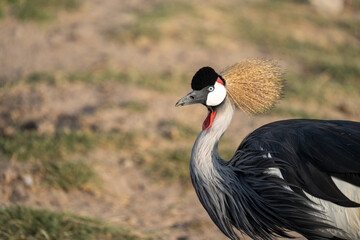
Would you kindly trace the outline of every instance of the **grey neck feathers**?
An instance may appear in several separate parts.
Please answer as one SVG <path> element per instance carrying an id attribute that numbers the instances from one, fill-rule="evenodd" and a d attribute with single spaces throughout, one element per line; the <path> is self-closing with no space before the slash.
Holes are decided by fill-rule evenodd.
<path id="1" fill-rule="evenodd" d="M 224 160 L 219 156 L 218 151 L 218 144 L 220 139 L 228 127 L 230 123 L 234 113 L 235 107 L 231 101 L 227 96 L 223 103 L 216 108 L 216 115 L 213 122 L 211 126 L 208 130 L 203 130 L 197 138 L 193 148 L 191 156 L 190 169 L 192 180 L 199 181 L 203 181 L 207 182 L 213 180 L 215 181 L 220 179 L 222 175 L 218 172 L 221 171 Z"/>

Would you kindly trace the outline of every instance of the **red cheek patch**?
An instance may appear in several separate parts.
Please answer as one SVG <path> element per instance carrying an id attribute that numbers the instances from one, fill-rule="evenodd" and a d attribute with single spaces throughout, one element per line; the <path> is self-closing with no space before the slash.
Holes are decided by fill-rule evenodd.
<path id="1" fill-rule="evenodd" d="M 219 77 L 218 77 L 216 82 L 217 82 L 223 85 L 224 87 L 224 81 Z"/>

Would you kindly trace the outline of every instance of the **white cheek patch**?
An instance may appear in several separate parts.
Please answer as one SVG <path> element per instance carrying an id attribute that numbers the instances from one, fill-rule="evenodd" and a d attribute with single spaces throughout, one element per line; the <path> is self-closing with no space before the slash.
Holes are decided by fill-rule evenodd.
<path id="1" fill-rule="evenodd" d="M 214 89 L 211 93 L 210 91 L 207 97 L 206 104 L 208 106 L 216 106 L 223 102 L 226 96 L 226 90 L 224 86 L 225 85 L 220 84 L 219 82 L 215 82 Z"/>

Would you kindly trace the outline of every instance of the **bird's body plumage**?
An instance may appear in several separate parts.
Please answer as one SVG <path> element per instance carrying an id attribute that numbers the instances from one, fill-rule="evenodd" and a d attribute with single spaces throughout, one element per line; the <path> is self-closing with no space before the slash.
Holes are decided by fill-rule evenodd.
<path id="1" fill-rule="evenodd" d="M 243 140 L 238 150 L 245 148 L 254 148 L 259 147 L 270 153 L 274 157 L 282 159 L 290 165 L 282 168 L 282 174 L 287 182 L 292 185 L 292 190 L 302 194 L 302 190 L 316 197 L 333 202 L 344 207 L 360 207 L 360 203 L 355 203 L 349 200 L 336 186 L 330 177 L 335 177 L 360 187 L 360 123 L 351 121 L 333 120 L 297 119 L 293 119 L 270 123 L 256 130 Z"/>
<path id="2" fill-rule="evenodd" d="M 210 81 L 202 81 L 203 85 L 180 100 L 176 106 L 197 103 L 202 103 L 208 107 L 211 121 L 207 120 L 193 147 L 190 164 L 191 179 L 200 201 L 213 221 L 226 236 L 234 240 L 241 239 L 234 229 L 253 238 L 270 240 L 279 237 L 291 237 L 290 231 L 295 231 L 309 239 L 360 239 L 360 123 L 351 121 L 300 119 L 285 120 L 267 124 L 250 133 L 241 143 L 230 161 L 222 160 L 217 151 L 219 141 L 231 122 L 237 104 L 232 96 L 225 96 L 221 101 L 216 98 L 215 104 L 207 106 L 209 93 L 217 89 L 210 84 L 215 84 L 216 76 Z M 221 78 L 225 87 L 227 79 Z M 269 106 L 270 102 L 263 106 Z"/>
<path id="3" fill-rule="evenodd" d="M 276 159 L 281 159 L 287 163 L 281 166 L 280 171 L 281 176 L 289 186 L 291 190 L 315 202 L 314 207 L 318 210 L 323 211 L 325 217 L 334 227 L 346 230 L 347 234 L 334 230 L 327 229 L 337 236 L 347 239 L 360 239 L 360 123 L 351 121 L 335 120 L 295 119 L 274 122 L 261 127 L 253 132 L 243 140 L 238 150 L 259 147 Z"/>
<path id="4" fill-rule="evenodd" d="M 360 130 L 360 123 L 341 121 L 300 120 L 290 120 L 275 122 L 264 126 L 256 130 L 245 138 L 230 161 L 222 160 L 217 152 L 217 146 L 222 135 L 230 123 L 233 114 L 234 108 L 229 100 L 225 100 L 223 104 L 217 108 L 217 114 L 211 128 L 201 132 L 193 148 L 190 167 L 192 181 L 201 202 L 217 226 L 231 239 L 238 239 L 232 227 L 234 227 L 255 239 L 273 239 L 277 236 L 289 236 L 287 231 L 296 231 L 310 239 L 329 239 L 335 236 L 340 238 L 346 236 L 344 239 L 359 239 L 360 230 L 356 230 L 351 238 L 335 228 L 340 227 L 332 224 L 331 219 L 326 212 L 322 212 L 306 197 L 305 193 L 325 201 L 336 202 L 345 206 L 356 207 L 355 203 L 346 198 L 334 184 L 330 189 L 326 181 L 332 181 L 331 176 L 335 175 L 340 178 L 340 174 L 347 176 L 350 172 L 355 173 L 351 178 L 356 182 L 360 172 L 360 168 L 342 169 L 336 165 L 342 165 L 342 160 L 331 154 L 333 150 L 329 149 L 334 147 L 323 142 L 327 138 L 331 138 L 331 134 L 348 134 L 349 140 L 343 139 L 343 146 L 339 145 L 349 152 L 346 161 L 359 161 L 360 141 L 356 141 L 360 134 L 352 138 L 352 134 Z M 302 156 L 317 156 L 310 150 L 298 150 L 307 146 L 306 141 L 310 143 L 315 150 L 320 151 L 320 144 L 332 158 L 325 155 L 310 160 L 302 159 Z M 282 178 L 272 173 L 270 169 L 281 169 Z M 325 139 L 315 139 L 318 131 L 326 131 L 325 135 L 321 134 Z M 355 223 L 360 221 L 360 212 L 356 219 L 349 219 Z M 309 135 L 310 139 L 303 138 L 303 135 Z M 340 223 L 352 226 L 351 222 Z M 351 177 L 342 177 L 346 179 Z"/>

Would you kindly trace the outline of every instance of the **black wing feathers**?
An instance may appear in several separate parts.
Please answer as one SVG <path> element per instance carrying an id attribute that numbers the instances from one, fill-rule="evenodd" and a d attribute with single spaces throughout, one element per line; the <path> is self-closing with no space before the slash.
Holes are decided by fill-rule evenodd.
<path id="1" fill-rule="evenodd" d="M 332 176 L 348 182 L 355 185 L 360 186 L 360 123 L 349 121 L 335 121 L 317 120 L 295 119 L 275 122 L 265 125 L 256 130 L 243 140 L 238 150 L 245 148 L 261 148 L 270 152 L 272 156 L 287 162 L 288 164 L 281 169 L 282 174 L 285 180 L 291 184 L 291 188 L 296 192 L 304 196 L 303 190 L 316 197 L 324 199 L 346 207 L 358 207 L 360 205 L 347 198 L 337 187 L 331 178 Z"/>
<path id="2" fill-rule="evenodd" d="M 285 167 L 289 164 L 275 157 L 267 158 L 263 151 L 248 148 L 251 144 L 238 150 L 233 158 L 226 164 L 236 176 L 230 174 L 226 174 L 227 177 L 236 177 L 231 181 L 239 183 L 231 186 L 231 191 L 228 197 L 227 205 L 229 210 L 228 214 L 231 220 L 231 224 L 254 239 L 270 240 L 276 239 L 280 236 L 284 237 L 291 238 L 288 231 L 295 231 L 310 239 L 319 240 L 330 239 L 331 235 L 324 232 L 319 231 L 319 229 L 334 229 L 323 217 L 321 213 L 319 213 L 311 206 L 309 201 L 304 201 L 303 197 L 289 190 L 285 186 L 287 185 L 284 180 L 271 174 L 267 174 L 268 169 L 280 166 Z M 231 227 L 218 221 L 215 223 L 220 227 Z M 239 239 L 229 230 L 231 239 Z"/>

